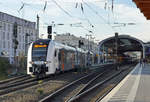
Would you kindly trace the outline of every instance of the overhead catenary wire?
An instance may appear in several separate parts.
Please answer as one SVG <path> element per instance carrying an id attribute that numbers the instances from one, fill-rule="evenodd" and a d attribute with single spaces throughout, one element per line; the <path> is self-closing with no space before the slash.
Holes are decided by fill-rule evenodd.
<path id="1" fill-rule="evenodd" d="M 60 9 L 70 17 L 72 18 L 76 18 L 82 20 L 86 20 L 90 25 L 91 27 L 92 25 L 92 29 L 94 27 L 92 23 L 91 23 L 89 19 L 86 18 L 82 19 L 78 17 L 72 16 L 71 13 L 70 13 L 67 11 L 60 5 L 54 0 L 51 0 L 56 4 L 56 6 L 60 8 L 58 9 Z M 82 28 L 80 25 L 80 27 L 89 32 L 91 31 L 89 30 L 82 25 Z M 84 9 L 82 4 L 81 6 L 82 12 L 84 12 L 83 9 Z"/>
<path id="2" fill-rule="evenodd" d="M 90 25 L 91 27 L 92 25 L 92 29 L 94 27 L 92 23 L 91 23 L 89 19 L 84 16 L 84 19 L 82 18 L 76 17 L 71 15 L 71 13 L 70 13 L 64 9 L 63 8 L 63 7 L 58 4 L 55 0 L 51 0 L 62 10 L 64 11 L 62 12 L 65 12 L 68 16 L 72 18 L 76 18 L 81 20 L 86 20 Z M 84 10 L 82 2 L 80 6 L 81 6 L 82 13 L 84 13 Z M 75 8 L 78 8 L 79 4 L 77 1 Z"/>
<path id="3" fill-rule="evenodd" d="M 45 12 L 47 5 L 47 1 L 45 1 L 45 4 L 43 10 Z"/>
<path id="4" fill-rule="evenodd" d="M 82 20 L 86 20 L 90 25 L 91 27 L 92 25 L 92 29 L 94 27 L 90 20 L 84 15 L 85 18 L 84 19 L 82 18 L 73 16 L 73 15 L 66 10 L 57 2 L 55 1 L 57 0 L 50 0 L 53 1 L 53 4 L 54 2 L 56 6 L 60 9 L 66 14 L 70 17 L 72 18 L 76 18 Z M 45 11 L 47 7 L 47 1 L 45 1 L 45 3 L 44 7 L 42 11 Z M 83 3 L 81 7 L 83 14 L 85 11 L 83 7 Z M 82 28 L 83 28 L 83 27 L 82 26 Z M 85 28 L 85 27 L 84 26 L 84 28 Z M 88 29 L 88 31 L 89 31 L 89 30 Z"/>
<path id="5" fill-rule="evenodd" d="M 99 17 L 110 27 L 112 27 L 110 28 L 114 31 L 113 27 L 101 16 L 98 12 L 93 9 L 90 5 L 83 1 L 87 7 Z"/>
<path id="6" fill-rule="evenodd" d="M 20 12 L 24 7 L 25 5 L 24 2 L 18 11 L 20 14 Z"/>
<path id="7" fill-rule="evenodd" d="M 94 27 L 94 26 L 91 22 L 87 17 L 85 13 L 83 3 L 81 3 L 81 10 L 85 20 L 87 20 L 87 21 L 90 25 L 93 29 Z M 76 8 L 78 8 L 78 4 L 77 6 L 78 3 L 77 1 L 75 9 Z"/>
<path id="8" fill-rule="evenodd" d="M 103 21 L 107 23 L 107 22 L 101 15 L 100 16 L 98 12 L 93 9 L 90 5 L 83 1 L 88 8 L 92 11 L 98 16 L 102 19 L 103 19 Z"/>
<path id="9" fill-rule="evenodd" d="M 77 17 L 72 16 L 70 13 L 63 9 L 64 8 L 59 5 L 55 0 L 52 0 L 61 10 L 64 11 L 68 16 L 72 18 L 77 18 Z M 81 6 L 82 12 L 83 12 L 83 5 Z M 92 25 L 88 19 L 86 19 L 88 21 L 88 23 L 90 23 L 90 25 Z M 82 26 L 83 29 L 83 26 Z M 79 19 L 79 18 L 78 18 Z M 87 29 L 86 30 L 87 30 Z M 89 31 L 89 30 L 88 31 Z"/>
<path id="10" fill-rule="evenodd" d="M 73 18 L 77 18 L 78 19 L 87 21 L 90 25 L 90 27 L 91 25 L 93 29 L 94 26 L 93 25 L 88 18 L 87 19 L 85 15 L 84 14 L 85 17 L 85 18 L 76 17 L 71 15 L 71 13 L 70 13 L 66 10 L 60 5 L 59 6 L 58 2 L 55 1 L 57 0 L 50 0 L 53 1 L 53 4 L 54 2 L 56 6 L 60 9 L 66 14 L 70 17 Z M 44 7 L 42 11 L 45 13 L 45 11 L 47 7 L 48 3 L 47 5 L 48 1 L 45 1 L 45 3 Z M 18 11 L 21 11 L 23 9 L 26 4 L 25 3 L 21 3 L 23 4 Z M 82 4 L 81 7 L 83 13 L 84 13 L 84 9 Z M 30 4 L 30 6 L 31 6 L 31 5 Z M 82 28 L 83 28 L 83 27 L 82 26 Z M 84 28 L 85 28 L 85 27 L 84 26 Z M 88 29 L 88 31 L 89 31 L 89 30 Z"/>
<path id="11" fill-rule="evenodd" d="M 72 15 L 60 6 L 55 0 L 50 0 L 53 1 L 57 6 L 58 7 L 66 14 L 71 17 L 74 17 Z"/>

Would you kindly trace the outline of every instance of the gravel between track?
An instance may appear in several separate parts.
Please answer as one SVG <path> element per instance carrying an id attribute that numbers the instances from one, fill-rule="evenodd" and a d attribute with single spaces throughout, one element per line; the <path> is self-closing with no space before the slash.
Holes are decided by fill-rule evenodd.
<path id="1" fill-rule="evenodd" d="M 86 73 L 80 73 L 70 72 L 59 75 L 55 77 L 53 75 L 54 79 L 49 81 L 45 82 L 42 83 L 28 88 L 21 90 L 13 92 L 3 96 L 0 96 L 0 102 L 38 102 L 38 100 L 48 95 L 58 89 L 62 87 L 68 83 L 76 79 L 77 79 L 82 76 L 86 75 L 92 71 L 90 71 Z M 43 93 L 41 95 L 40 92 L 37 90 L 40 90 L 38 89 L 42 90 Z"/>

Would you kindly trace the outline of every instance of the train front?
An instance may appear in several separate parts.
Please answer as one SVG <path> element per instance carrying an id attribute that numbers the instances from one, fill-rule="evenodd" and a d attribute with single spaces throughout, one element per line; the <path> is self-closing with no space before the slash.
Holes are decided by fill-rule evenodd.
<path id="1" fill-rule="evenodd" d="M 32 43 L 30 46 L 28 50 L 27 63 L 27 74 L 29 74 L 33 76 L 40 77 L 38 76 L 42 76 L 46 74 L 47 71 L 48 73 L 48 67 L 45 65 L 48 63 L 47 60 L 48 47 L 50 42 L 50 40 L 47 40 L 41 39 L 39 40 L 38 40 Z"/>

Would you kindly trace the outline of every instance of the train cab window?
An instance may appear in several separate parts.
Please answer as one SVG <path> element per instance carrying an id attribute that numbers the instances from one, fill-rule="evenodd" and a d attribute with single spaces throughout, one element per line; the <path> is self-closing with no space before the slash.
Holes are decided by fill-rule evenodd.
<path id="1" fill-rule="evenodd" d="M 38 40 L 34 42 L 32 48 L 32 61 L 46 61 L 48 49 L 48 47 L 50 40 Z"/>

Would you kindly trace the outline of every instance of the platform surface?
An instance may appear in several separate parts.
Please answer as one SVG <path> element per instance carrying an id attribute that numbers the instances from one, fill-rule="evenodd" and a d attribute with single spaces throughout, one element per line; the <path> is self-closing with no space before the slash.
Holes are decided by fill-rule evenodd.
<path id="1" fill-rule="evenodd" d="M 146 64 L 143 66 L 139 64 L 138 64 L 117 86 L 108 94 L 99 102 L 150 102 L 150 65 Z"/>

